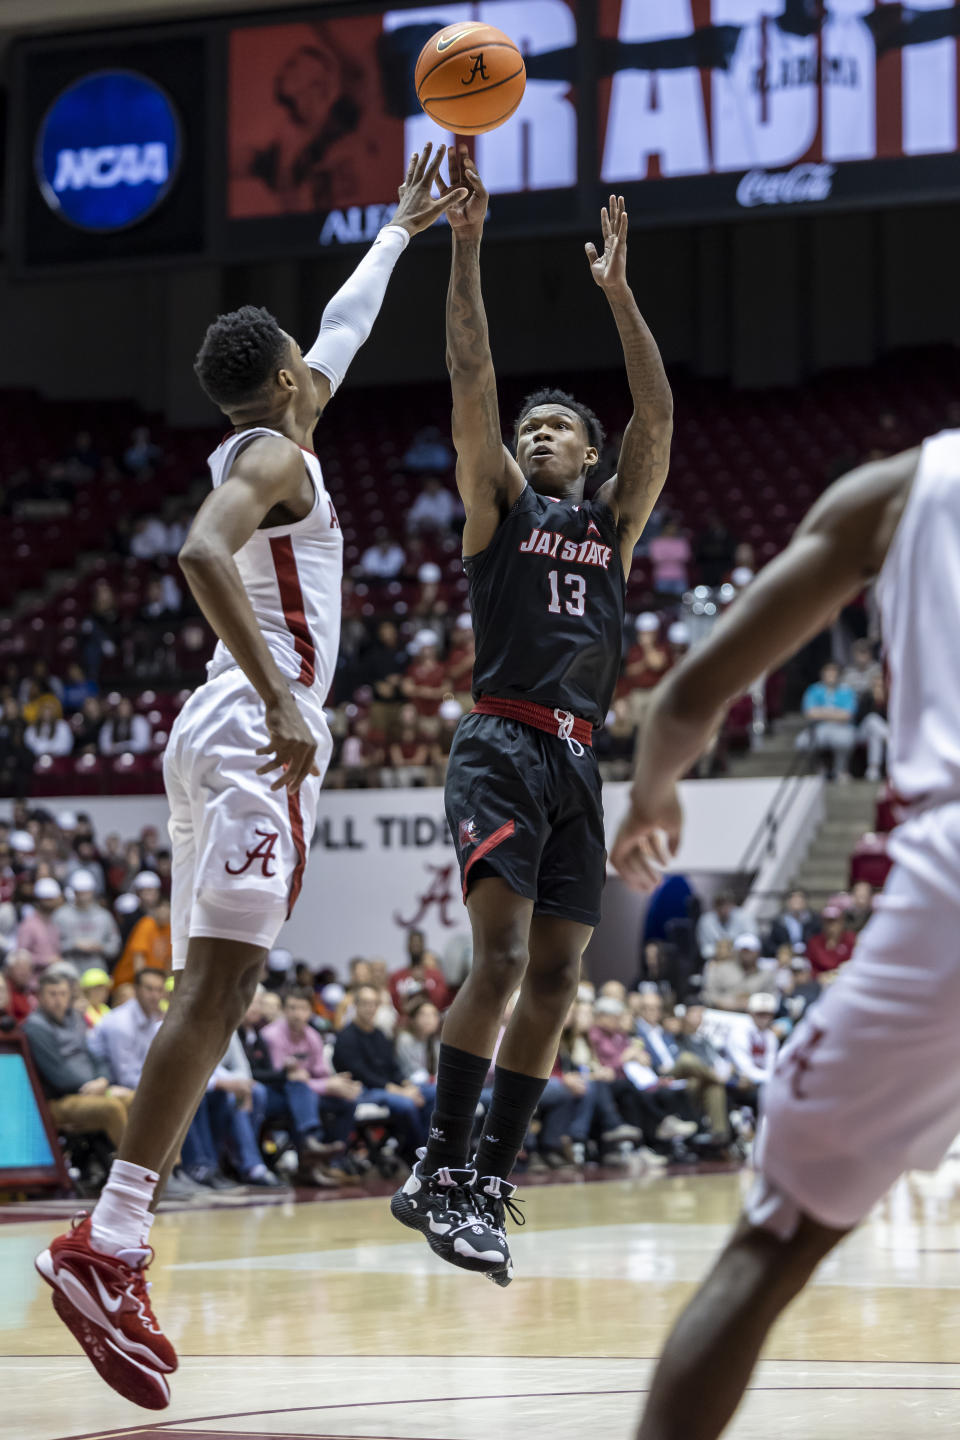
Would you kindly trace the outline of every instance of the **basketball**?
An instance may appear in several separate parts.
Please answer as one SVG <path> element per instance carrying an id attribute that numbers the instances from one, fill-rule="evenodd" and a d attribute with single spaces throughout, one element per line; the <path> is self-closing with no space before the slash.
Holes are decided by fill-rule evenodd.
<path id="1" fill-rule="evenodd" d="M 417 96 L 424 111 L 442 127 L 460 135 L 478 134 L 497 128 L 515 112 L 523 97 L 526 80 L 524 60 L 514 41 L 500 30 L 479 22 L 447 25 L 432 37 L 421 51 L 415 73 Z"/>

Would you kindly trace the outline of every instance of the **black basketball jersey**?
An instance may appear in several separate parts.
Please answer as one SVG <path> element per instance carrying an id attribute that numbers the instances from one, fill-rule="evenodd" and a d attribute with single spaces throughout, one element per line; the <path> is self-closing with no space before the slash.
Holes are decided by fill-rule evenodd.
<path id="1" fill-rule="evenodd" d="M 484 696 L 521 700 L 568 711 L 596 725 L 602 724 L 609 709 L 620 668 L 626 585 L 612 510 L 597 501 L 576 502 L 541 496 L 528 484 L 484 551 L 463 560 L 469 580 L 476 644 L 472 691 L 475 701 Z"/>

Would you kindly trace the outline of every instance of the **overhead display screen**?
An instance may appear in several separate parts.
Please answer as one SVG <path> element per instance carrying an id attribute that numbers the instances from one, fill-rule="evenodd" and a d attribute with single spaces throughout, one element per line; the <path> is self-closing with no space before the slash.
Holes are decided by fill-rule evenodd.
<path id="1" fill-rule="evenodd" d="M 144 30 L 118 32 L 95 42 L 85 35 L 72 41 L 27 42 L 16 48 L 13 67 L 11 201 L 14 262 L 37 269 L 201 254 L 207 242 L 209 57 L 203 29 L 173 32 L 168 27 L 149 38 Z"/>
<path id="2" fill-rule="evenodd" d="M 475 140 L 475 156 L 495 204 L 497 230 L 514 232 L 578 220 L 578 112 L 575 85 L 580 70 L 575 0 L 491 0 L 483 4 L 430 5 L 329 19 L 313 17 L 284 24 L 246 25 L 233 29 L 228 40 L 226 231 L 228 247 L 250 248 L 273 241 L 278 227 L 248 223 L 284 217 L 288 241 L 330 244 L 372 237 L 393 205 L 409 154 L 429 140 L 444 143 L 446 134 L 420 110 L 413 83 L 415 61 L 425 43 L 443 26 L 478 19 L 507 31 L 524 50 L 529 78 L 523 101 L 509 123 Z"/>
<path id="3" fill-rule="evenodd" d="M 799 205 L 873 205 L 934 196 L 958 182 L 958 5 L 940 0 L 914 0 L 908 5 L 859 0 L 598 0 L 600 69 L 596 164 L 606 186 L 644 185 L 643 206 L 663 220 L 688 213 L 710 217 Z"/>
<path id="4" fill-rule="evenodd" d="M 303 253 L 369 241 L 392 211 L 408 155 L 426 143 L 452 139 L 421 111 L 413 86 L 417 56 L 430 37 L 446 26 L 478 21 L 505 31 L 523 52 L 528 82 L 521 105 L 505 124 L 469 142 L 491 195 L 490 237 L 594 231 L 598 206 L 614 188 L 629 196 L 633 224 L 668 224 L 942 201 L 960 192 L 960 0 L 514 0 L 422 5 L 314 5 L 292 11 L 112 32 L 97 43 L 39 38 L 16 46 L 12 183 L 15 251 L 27 264 L 201 252 L 213 260 Z M 136 82 L 145 119 L 130 98 L 95 115 L 80 102 L 95 89 Z"/>

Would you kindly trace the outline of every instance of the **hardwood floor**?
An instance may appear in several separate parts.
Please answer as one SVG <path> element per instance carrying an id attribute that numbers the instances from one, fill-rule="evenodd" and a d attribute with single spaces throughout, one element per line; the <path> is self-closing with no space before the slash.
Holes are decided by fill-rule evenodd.
<path id="1" fill-rule="evenodd" d="M 738 1213 L 745 1176 L 684 1175 L 526 1188 L 528 1225 L 513 1238 L 517 1278 L 508 1291 L 440 1264 L 421 1240 L 393 1223 L 384 1198 L 201 1209 L 161 1215 L 155 1228 L 154 1305 L 182 1357 L 170 1409 L 156 1416 L 127 1405 L 100 1382 L 52 1311 L 49 1292 L 32 1270 L 33 1255 L 62 1222 L 33 1219 L 0 1227 L 0 1433 L 14 1440 L 99 1436 L 280 1440 L 284 1437 L 407 1437 L 411 1440 L 480 1440 L 516 1433 L 531 1437 L 631 1436 L 653 1362 L 671 1320 L 710 1263 Z M 746 1405 L 729 1433 L 733 1440 L 859 1440 L 863 1437 L 955 1436 L 960 1416 L 960 1161 L 949 1160 L 936 1176 L 909 1176 L 833 1257 L 776 1330 Z"/>

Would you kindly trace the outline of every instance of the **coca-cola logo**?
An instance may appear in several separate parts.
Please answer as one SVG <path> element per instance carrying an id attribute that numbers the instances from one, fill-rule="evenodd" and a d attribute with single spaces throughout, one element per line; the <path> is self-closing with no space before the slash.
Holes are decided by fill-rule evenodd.
<path id="1" fill-rule="evenodd" d="M 763 205 L 801 204 L 823 202 L 830 198 L 837 166 L 824 163 L 805 163 L 785 172 L 770 172 L 760 169 L 751 170 L 742 177 L 737 189 L 737 203 L 744 208 L 752 208 Z"/>

